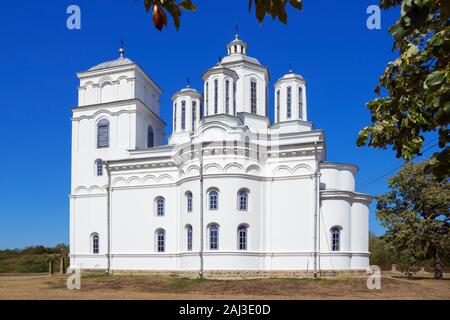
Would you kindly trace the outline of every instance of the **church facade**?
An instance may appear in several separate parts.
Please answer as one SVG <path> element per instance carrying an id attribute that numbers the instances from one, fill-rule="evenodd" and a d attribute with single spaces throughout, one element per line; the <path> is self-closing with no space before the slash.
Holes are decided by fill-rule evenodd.
<path id="1" fill-rule="evenodd" d="M 123 48 L 118 59 L 102 63 L 79 73 L 78 106 L 72 109 L 72 162 L 70 204 L 70 269 L 104 269 L 109 272 L 124 270 L 171 271 L 244 270 L 270 271 L 277 270 L 363 270 L 369 266 L 368 237 L 369 206 L 373 197 L 354 191 L 357 166 L 327 161 L 324 131 L 315 129 L 307 116 L 306 82 L 303 77 L 290 71 L 274 83 L 274 102 L 268 101 L 269 70 L 256 59 L 247 54 L 247 44 L 236 36 L 227 46 L 227 55 L 202 75 L 204 85 L 202 93 L 188 86 L 172 95 L 172 133 L 165 145 L 164 136 L 165 121 L 160 117 L 160 88 L 137 64 L 125 57 Z M 274 106 L 274 124 L 268 118 L 269 109 Z"/>

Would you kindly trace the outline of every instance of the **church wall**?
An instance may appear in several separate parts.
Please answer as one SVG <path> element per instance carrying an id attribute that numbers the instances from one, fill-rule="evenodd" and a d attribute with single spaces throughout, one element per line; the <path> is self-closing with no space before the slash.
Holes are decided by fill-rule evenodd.
<path id="1" fill-rule="evenodd" d="M 105 194 L 98 194 L 94 196 L 75 197 L 71 199 L 71 230 L 70 255 L 77 254 L 77 257 L 71 256 L 70 264 L 71 268 L 105 268 L 106 264 L 105 255 L 107 251 L 107 225 L 106 221 L 107 215 L 106 198 Z M 96 232 L 99 236 L 99 254 L 91 254 L 91 235 Z"/>
<path id="2" fill-rule="evenodd" d="M 351 241 L 351 251 L 356 252 L 364 253 L 361 255 L 355 255 L 352 259 L 352 268 L 357 268 L 361 269 L 367 267 L 369 263 L 368 246 L 369 238 L 369 208 L 366 203 L 355 201 L 352 206 L 351 211 L 351 234 L 352 232 Z"/>
<path id="3" fill-rule="evenodd" d="M 332 198 L 334 199 L 324 199 L 321 201 L 320 212 L 320 246 L 321 256 L 320 260 L 321 268 L 326 269 L 351 269 L 350 260 L 351 256 L 350 252 L 352 251 L 351 244 L 352 229 L 351 226 L 351 203 L 346 199 Z M 340 251 L 331 251 L 331 229 L 334 227 L 341 227 L 340 240 Z"/>
<path id="4" fill-rule="evenodd" d="M 313 225 L 314 203 L 314 179 L 309 178 L 285 179 L 273 180 L 271 188 L 271 193 L 267 196 L 272 198 L 271 206 L 267 208 L 270 216 L 270 233 L 268 236 L 268 250 L 275 252 L 290 252 L 294 251 L 299 252 L 308 251 L 312 249 L 313 245 Z"/>
<path id="5" fill-rule="evenodd" d="M 112 242 L 112 253 L 118 254 L 122 253 L 135 254 L 150 254 L 157 253 L 155 237 L 157 229 L 164 229 L 166 233 L 166 253 L 178 252 L 177 241 L 177 200 L 176 202 L 177 195 L 176 188 L 168 186 L 156 186 L 145 188 L 113 189 L 111 203 L 112 201 L 112 217 L 111 222 L 113 239 Z M 165 216 L 156 216 L 155 202 L 157 197 L 164 197 L 165 201 Z"/>

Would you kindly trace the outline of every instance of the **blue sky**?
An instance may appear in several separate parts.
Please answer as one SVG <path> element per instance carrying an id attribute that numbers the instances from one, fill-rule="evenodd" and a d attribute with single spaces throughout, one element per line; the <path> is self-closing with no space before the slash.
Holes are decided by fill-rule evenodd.
<path id="1" fill-rule="evenodd" d="M 183 14 L 181 29 L 177 32 L 172 25 L 162 32 L 155 31 L 151 22 L 151 15 L 144 12 L 143 0 L 133 1 L 79 0 L 61 1 L 10 1 L 3 3 L 0 13 L 0 59 L 2 67 L 0 109 L 0 134 L 2 149 L 0 165 L 3 170 L 0 182 L 0 249 L 42 244 L 48 246 L 68 241 L 69 221 L 71 107 L 77 104 L 77 79 L 75 73 L 107 60 L 117 58 L 120 38 L 125 38 L 126 55 L 137 63 L 163 88 L 162 103 L 162 117 L 167 123 L 166 135 L 171 128 L 171 95 L 186 84 L 186 78 L 190 77 L 193 87 L 202 88 L 201 74 L 217 62 L 218 57 L 226 54 L 225 44 L 233 38 L 234 24 L 239 24 L 240 37 L 249 43 L 249 55 L 257 57 L 263 64 L 268 66 L 271 74 L 270 101 L 273 101 L 273 83 L 287 71 L 290 63 L 294 71 L 303 75 L 308 82 L 308 115 L 315 127 L 325 129 L 328 161 L 355 163 L 360 167 L 357 182 L 357 190 L 376 195 L 386 190 L 386 181 L 382 179 L 362 189 L 363 185 L 401 164 L 392 151 L 356 147 L 355 143 L 358 131 L 371 120 L 364 103 L 374 97 L 373 89 L 387 62 L 392 59 L 392 40 L 386 31 L 399 14 L 395 12 L 382 12 L 382 30 L 370 30 L 366 29 L 366 8 L 378 0 L 351 0 L 347 1 L 305 0 L 303 13 L 289 10 L 289 25 L 284 25 L 267 18 L 260 27 L 253 13 L 248 12 L 246 0 L 213 1 L 195 0 L 199 8 L 197 12 Z M 81 7 L 81 30 L 67 30 L 66 25 L 66 9 L 72 3 Z M 374 217 L 374 203 L 371 208 L 370 229 L 378 234 L 384 232 Z M 269 110 L 273 117 L 273 105 Z"/>

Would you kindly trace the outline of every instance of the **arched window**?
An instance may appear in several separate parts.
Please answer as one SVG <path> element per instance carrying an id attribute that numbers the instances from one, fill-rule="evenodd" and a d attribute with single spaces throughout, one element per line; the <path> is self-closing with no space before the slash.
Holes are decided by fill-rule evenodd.
<path id="1" fill-rule="evenodd" d="M 185 130 L 186 126 L 186 102 L 183 100 L 181 103 L 181 129 L 184 130 Z"/>
<path id="2" fill-rule="evenodd" d="M 214 114 L 217 114 L 218 112 L 218 79 L 215 79 L 214 82 Z"/>
<path id="3" fill-rule="evenodd" d="M 91 233 L 91 252 L 94 254 L 98 254 L 99 252 L 99 235 L 97 233 L 93 233 L 92 235 Z"/>
<path id="4" fill-rule="evenodd" d="M 277 90 L 276 95 L 276 121 L 279 122 L 280 120 L 280 90 Z"/>
<path id="5" fill-rule="evenodd" d="M 218 210 L 219 200 L 219 196 L 218 191 L 214 189 L 214 190 L 209 191 L 209 209 L 212 210 Z"/>
<path id="6" fill-rule="evenodd" d="M 250 83 L 251 104 L 251 112 L 252 114 L 256 114 L 257 112 L 257 85 L 256 80 L 254 80 L 252 79 Z"/>
<path id="7" fill-rule="evenodd" d="M 205 84 L 205 106 L 204 106 L 206 111 L 205 113 L 206 117 L 209 113 L 208 109 L 209 107 L 209 85 L 207 81 Z"/>
<path id="8" fill-rule="evenodd" d="M 196 108 L 197 104 L 196 101 L 192 101 L 192 130 L 196 129 L 195 128 L 195 124 L 197 119 L 196 112 Z"/>
<path id="9" fill-rule="evenodd" d="M 156 251 L 159 252 L 164 252 L 165 250 L 165 230 L 163 229 L 158 229 L 156 232 Z"/>
<path id="10" fill-rule="evenodd" d="M 249 158 L 250 148 L 249 150 L 250 145 L 249 142 L 249 138 L 247 135 L 245 138 L 245 157 L 248 158 Z"/>
<path id="11" fill-rule="evenodd" d="M 298 103 L 299 113 L 299 119 L 303 120 L 303 91 L 302 87 L 298 87 L 298 99 L 299 105 Z"/>
<path id="12" fill-rule="evenodd" d="M 192 251 L 193 236 L 193 232 L 192 227 L 191 225 L 187 225 L 186 228 L 186 237 L 187 251 Z"/>
<path id="13" fill-rule="evenodd" d="M 187 192 L 186 193 L 186 204 L 187 212 L 192 212 L 193 210 L 193 196 L 191 192 L 189 191 Z"/>
<path id="14" fill-rule="evenodd" d="M 165 214 L 165 199 L 162 197 L 157 197 L 155 201 L 155 206 L 156 216 L 164 216 Z"/>
<path id="15" fill-rule="evenodd" d="M 95 170 L 96 176 L 103 176 L 103 169 L 104 165 L 103 161 L 99 159 L 95 163 Z"/>
<path id="16" fill-rule="evenodd" d="M 247 250 L 247 226 L 245 225 L 240 225 L 238 228 L 237 237 L 238 235 L 238 249 L 241 250 Z"/>
<path id="17" fill-rule="evenodd" d="M 227 80 L 225 82 L 225 113 L 228 114 L 229 114 L 229 101 L 230 95 L 229 97 L 230 91 L 230 82 L 231 81 Z"/>
<path id="18" fill-rule="evenodd" d="M 341 228 L 337 226 L 336 226 L 331 229 L 331 250 L 334 251 L 339 251 L 340 249 L 340 238 Z"/>
<path id="19" fill-rule="evenodd" d="M 147 147 L 153 147 L 154 145 L 154 136 L 153 129 L 150 125 L 147 130 Z"/>
<path id="20" fill-rule="evenodd" d="M 209 227 L 209 249 L 212 250 L 218 250 L 219 248 L 219 227 L 218 225 L 213 223 Z"/>
<path id="21" fill-rule="evenodd" d="M 238 191 L 238 207 L 239 211 L 248 211 L 248 190 L 244 189 L 242 189 Z"/>
<path id="22" fill-rule="evenodd" d="M 97 127 L 97 148 L 108 148 L 109 146 L 109 122 L 107 119 L 103 119 L 98 122 Z"/>
<path id="23" fill-rule="evenodd" d="M 287 87 L 287 106 L 287 111 L 286 109 L 287 114 L 287 118 L 291 118 L 292 114 L 292 89 L 289 85 L 289 87 Z"/>

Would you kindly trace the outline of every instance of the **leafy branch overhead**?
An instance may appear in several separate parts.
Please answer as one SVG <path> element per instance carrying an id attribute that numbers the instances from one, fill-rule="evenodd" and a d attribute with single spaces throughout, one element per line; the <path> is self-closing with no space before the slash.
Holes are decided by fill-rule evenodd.
<path id="1" fill-rule="evenodd" d="M 168 21 L 168 14 L 172 17 L 174 25 L 178 31 L 180 25 L 180 19 L 182 14 L 182 10 L 189 11 L 196 11 L 197 7 L 193 4 L 191 0 L 183 0 L 177 3 L 177 0 L 144 0 L 144 5 L 147 12 L 152 11 L 153 24 L 160 32 L 165 27 L 167 27 Z M 266 15 L 270 15 L 275 20 L 277 17 L 282 23 L 287 23 L 286 5 L 289 3 L 294 9 L 302 10 L 302 0 L 249 0 L 249 4 L 248 7 L 250 12 L 254 4 L 255 8 L 256 17 L 259 23 L 262 23 Z"/>
<path id="2" fill-rule="evenodd" d="M 397 22 L 389 28 L 389 32 L 393 37 L 394 41 L 393 52 L 398 53 L 398 58 L 388 64 L 375 90 L 379 97 L 371 101 L 367 105 L 372 115 L 372 124 L 364 128 L 360 131 L 357 143 L 360 146 L 367 144 L 372 147 L 385 148 L 391 145 L 397 157 L 401 157 L 408 161 L 420 154 L 425 140 L 424 133 L 429 132 L 437 132 L 439 137 L 438 146 L 440 150 L 431 156 L 426 172 L 431 172 L 440 179 L 448 178 L 450 169 L 450 132 L 448 127 L 450 118 L 450 28 L 449 22 L 450 12 L 450 0 L 381 0 L 381 8 L 386 9 L 401 5 L 401 15 Z M 387 93 L 382 96 L 383 91 Z"/>

